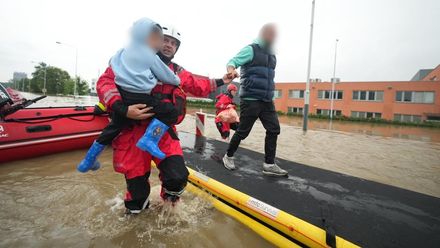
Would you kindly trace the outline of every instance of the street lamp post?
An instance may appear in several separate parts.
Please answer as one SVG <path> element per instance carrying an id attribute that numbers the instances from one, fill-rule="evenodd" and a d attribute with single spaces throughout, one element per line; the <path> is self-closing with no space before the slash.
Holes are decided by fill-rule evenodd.
<path id="1" fill-rule="evenodd" d="M 47 81 L 47 65 L 45 65 L 44 72 L 44 79 L 43 90 L 43 94 L 46 95 L 47 93 L 46 83 Z"/>
<path id="2" fill-rule="evenodd" d="M 303 123 L 303 131 L 307 131 L 308 123 L 309 104 L 310 100 L 310 73 L 311 69 L 312 49 L 313 34 L 314 22 L 315 2 L 315 0 L 313 0 L 312 3 L 311 23 L 310 28 L 309 50 L 308 55 L 308 64 L 307 73 L 306 88 L 304 100 L 304 104 Z"/>
<path id="3" fill-rule="evenodd" d="M 336 39 L 335 44 L 335 50 L 334 61 L 333 76 L 331 80 L 332 82 L 331 99 L 330 116 L 331 121 L 333 117 L 334 101 L 335 84 L 337 80 L 336 77 L 336 69 L 337 55 L 337 51 L 338 39 Z"/>
<path id="4" fill-rule="evenodd" d="M 61 41 L 56 41 L 56 44 L 68 46 L 74 49 L 75 49 L 75 72 L 74 89 L 74 96 L 78 95 L 77 94 L 77 84 L 79 80 L 77 72 L 78 60 L 78 48 L 76 46 L 65 43 L 59 42 Z"/>

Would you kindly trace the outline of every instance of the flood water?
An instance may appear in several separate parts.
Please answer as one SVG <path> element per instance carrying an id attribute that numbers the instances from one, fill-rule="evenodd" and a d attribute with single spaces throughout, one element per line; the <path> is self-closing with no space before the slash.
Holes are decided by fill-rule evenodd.
<path id="1" fill-rule="evenodd" d="M 155 168 L 150 178 L 152 187 L 150 210 L 135 216 L 124 216 L 123 194 L 125 187 L 123 176 L 112 171 L 112 149 L 108 149 L 100 156 L 103 168 L 94 173 L 80 174 L 74 169 L 86 151 L 75 151 L 9 163 L 0 165 L 0 247 L 136 247 L 272 247 L 269 243 L 240 223 L 216 210 L 206 201 L 187 192 L 183 196 L 182 202 L 176 208 L 165 206 L 159 196 L 160 187 L 157 172 Z"/>
<path id="2" fill-rule="evenodd" d="M 103 168 L 96 173 L 79 174 L 75 170 L 75 166 L 86 152 L 82 150 L 58 154 L 0 165 L 0 247 L 51 247 L 55 246 L 80 247 L 272 247 L 268 243 L 243 225 L 215 210 L 209 203 L 186 192 L 181 203 L 172 211 L 161 203 L 158 195 L 159 188 L 156 170 L 151 176 L 152 192 L 152 205 L 150 210 L 135 217 L 124 217 L 123 212 L 123 193 L 125 189 L 123 176 L 112 171 L 111 149 L 107 149 L 101 157 Z M 305 134 L 301 131 L 301 118 L 279 117 L 283 124 L 277 150 L 278 157 L 306 164 L 435 196 L 440 198 L 440 130 L 438 129 L 343 122 L 332 122 L 331 131 L 327 120 L 310 120 L 310 130 Z M 65 97 L 48 97 L 35 106 L 90 105 L 95 103 L 96 97 L 69 98 Z M 263 152 L 264 130 L 261 123 L 257 122 L 249 137 L 240 146 Z M 195 133 L 195 120 L 192 114 L 198 110 L 190 109 L 187 118 L 177 129 Z M 220 139 L 212 117 L 208 117 L 205 126 L 206 137 Z"/>
<path id="3" fill-rule="evenodd" d="M 180 248 L 231 247 L 251 247 L 264 248 L 273 246 L 248 228 L 230 217 L 218 211 L 206 200 L 196 197 L 189 192 L 185 192 L 180 203 L 174 208 L 163 204 L 159 196 L 160 189 L 157 170 L 153 169 L 150 181 L 152 188 L 150 197 L 151 203 L 149 210 L 137 216 L 124 216 L 123 195 L 125 191 L 125 181 L 122 175 L 114 172 L 112 166 L 112 150 L 108 149 L 99 157 L 103 168 L 93 173 L 81 174 L 76 171 L 76 166 L 86 151 L 82 150 L 63 153 L 4 164 L 0 164 L 0 247 L 140 247 L 176 247 Z M 33 106 L 93 105 L 96 101 L 96 97 L 83 97 L 75 99 L 66 97 L 49 97 Z M 25 94 L 29 99 L 34 95 Z"/>

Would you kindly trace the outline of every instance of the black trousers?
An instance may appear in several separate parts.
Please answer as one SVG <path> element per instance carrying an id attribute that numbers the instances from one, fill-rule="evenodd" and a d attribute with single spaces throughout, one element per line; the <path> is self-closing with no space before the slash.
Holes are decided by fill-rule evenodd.
<path id="1" fill-rule="evenodd" d="M 256 120 L 259 119 L 266 131 L 265 144 L 265 163 L 273 164 L 275 160 L 277 143 L 277 138 L 280 133 L 280 127 L 277 114 L 273 102 L 265 102 L 257 100 L 242 100 L 240 106 L 240 122 L 235 133 L 230 141 L 227 153 L 228 156 L 233 156 L 239 146 L 240 142 L 248 136 Z"/>
<path id="2" fill-rule="evenodd" d="M 230 136 L 230 132 L 229 130 L 225 131 L 223 125 L 224 125 L 223 122 L 218 122 L 217 121 L 216 126 L 221 135 L 221 137 L 225 139 L 229 137 Z M 232 130 L 236 131 L 238 126 L 238 123 L 230 123 L 229 126 Z"/>
<path id="3" fill-rule="evenodd" d="M 165 158 L 159 163 L 158 168 L 160 172 L 159 176 L 162 183 L 162 187 L 167 191 L 172 192 L 181 192 L 186 187 L 189 174 L 182 156 L 176 155 Z M 150 171 L 145 175 L 129 179 L 126 179 L 127 189 L 131 196 L 131 199 L 126 199 L 124 203 L 126 207 L 131 210 L 141 210 L 145 202 L 148 198 L 150 194 L 150 185 L 148 179 L 150 175 Z"/>
<path id="4" fill-rule="evenodd" d="M 145 104 L 149 107 L 154 107 L 149 112 L 156 114 L 152 117 L 159 120 L 169 126 L 177 122 L 178 115 L 178 111 L 171 102 L 164 102 L 160 99 L 152 95 L 148 94 L 136 93 L 132 93 L 125 91 L 118 87 L 120 93 L 124 103 L 127 106 L 135 104 Z M 119 134 L 123 128 L 128 126 L 132 124 L 133 120 L 126 118 L 128 117 L 123 116 L 113 113 L 112 115 L 111 122 L 107 126 L 101 133 L 97 140 L 99 144 L 105 145 L 109 145 Z"/>

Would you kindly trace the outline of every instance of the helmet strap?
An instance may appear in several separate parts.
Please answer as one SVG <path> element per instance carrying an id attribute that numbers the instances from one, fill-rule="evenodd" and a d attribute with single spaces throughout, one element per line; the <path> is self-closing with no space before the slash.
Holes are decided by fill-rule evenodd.
<path id="1" fill-rule="evenodd" d="M 171 63 L 171 62 L 174 57 L 175 56 L 169 57 L 168 57 L 161 52 L 159 51 L 157 54 L 162 61 L 167 65 Z"/>

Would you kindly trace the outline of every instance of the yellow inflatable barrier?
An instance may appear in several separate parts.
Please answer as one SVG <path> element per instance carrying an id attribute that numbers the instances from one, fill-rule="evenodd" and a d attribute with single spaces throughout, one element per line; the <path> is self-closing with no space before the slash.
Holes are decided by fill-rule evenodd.
<path id="1" fill-rule="evenodd" d="M 260 223 L 234 209 L 226 204 L 215 198 L 211 195 L 190 183 L 187 187 L 187 190 L 194 194 L 206 199 L 211 202 L 216 209 L 232 217 L 246 226 L 271 243 L 279 247 L 286 248 L 299 248 L 299 246 L 281 235 L 277 233 Z"/>
<path id="2" fill-rule="evenodd" d="M 215 180 L 207 176 L 188 168 L 190 172 L 189 181 L 195 185 L 203 189 L 222 200 L 241 210 L 267 224 L 277 230 L 278 230 L 297 241 L 309 247 L 322 247 L 326 248 L 331 246 L 326 244 L 326 232 L 322 229 L 263 202 L 234 189 Z M 345 248 L 360 247 L 340 237 L 336 236 L 336 248 Z M 278 243 L 273 239 L 271 240 L 267 239 L 278 246 L 283 247 L 285 243 Z M 257 233 L 261 234 L 263 229 L 258 229 Z M 241 214 L 240 218 L 245 215 Z M 293 244 L 290 240 L 289 242 Z"/>

